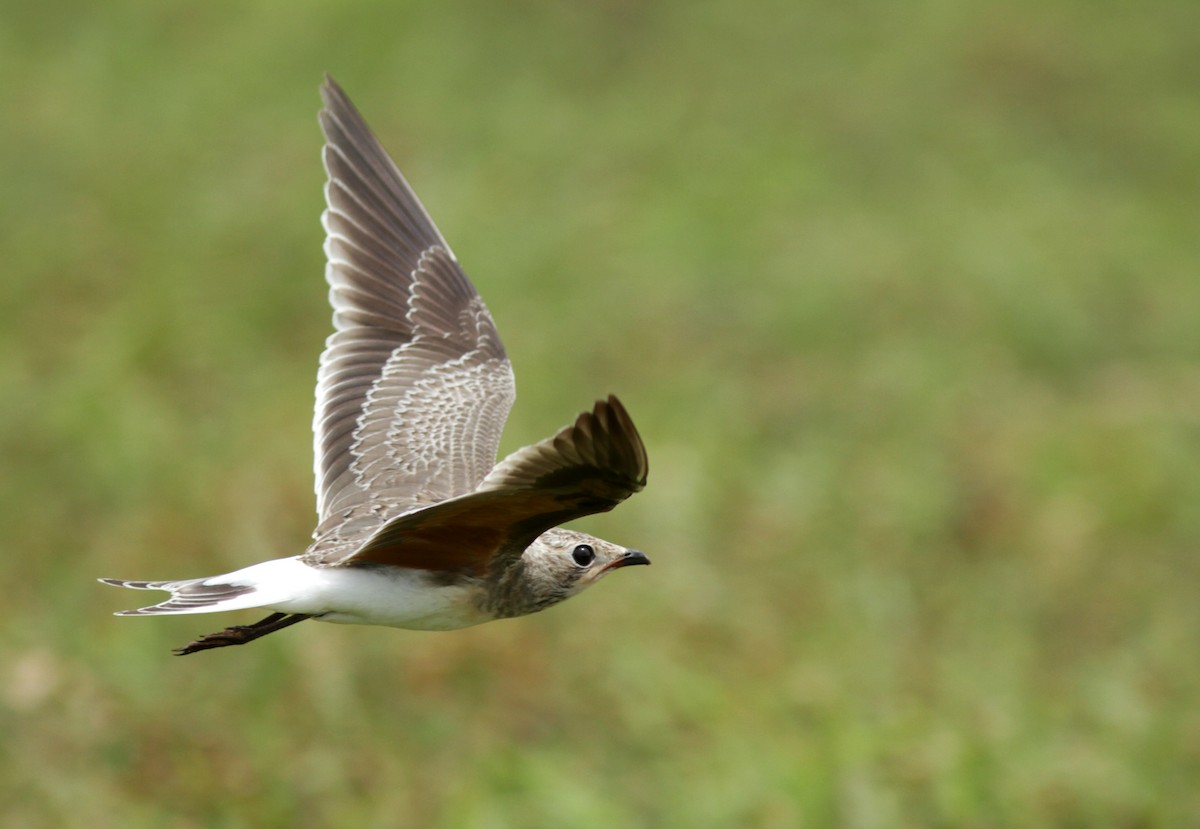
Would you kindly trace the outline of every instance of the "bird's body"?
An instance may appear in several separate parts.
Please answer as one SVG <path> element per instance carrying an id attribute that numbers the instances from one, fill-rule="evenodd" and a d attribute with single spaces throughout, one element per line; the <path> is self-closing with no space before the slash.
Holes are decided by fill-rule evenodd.
<path id="1" fill-rule="evenodd" d="M 305 619 L 428 630 L 448 630 L 535 612 L 572 596 L 615 568 L 650 562 L 641 552 L 556 526 L 574 518 L 610 509 L 645 485 L 647 455 L 631 419 L 615 396 L 600 401 L 557 434 L 494 463 L 501 431 L 516 394 L 512 371 L 489 312 L 421 204 L 340 88 L 327 78 L 320 121 L 325 134 L 327 271 L 335 330 L 326 343 L 318 374 L 314 437 L 318 525 L 308 551 L 209 578 L 154 582 L 101 579 L 117 586 L 169 591 L 172 596 L 159 604 L 118 615 L 152 615 L 266 608 L 273 613 L 259 622 L 207 635 L 176 652 L 183 653 L 243 643 Z"/>
<path id="2" fill-rule="evenodd" d="M 418 630 L 452 630 L 491 620 L 478 604 L 481 588 L 477 582 L 441 583 L 434 572 L 407 568 L 386 567 L 322 567 L 306 564 L 301 556 L 265 561 L 221 576 L 176 582 L 119 582 L 119 586 L 159 590 L 215 590 L 211 602 L 173 610 L 155 607 L 137 611 L 124 611 L 123 615 L 156 615 L 167 612 L 186 613 L 209 613 L 263 607 L 286 614 L 298 614 L 334 623 L 379 625 Z"/>

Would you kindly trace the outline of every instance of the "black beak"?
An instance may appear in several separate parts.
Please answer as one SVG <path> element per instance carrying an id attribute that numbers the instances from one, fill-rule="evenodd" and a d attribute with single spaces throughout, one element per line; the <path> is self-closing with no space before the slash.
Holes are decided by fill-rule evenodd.
<path id="1" fill-rule="evenodd" d="M 648 557 L 642 551 L 634 549 L 627 549 L 622 557 L 612 562 L 607 569 L 616 569 L 622 567 L 634 565 L 648 565 L 651 563 Z"/>

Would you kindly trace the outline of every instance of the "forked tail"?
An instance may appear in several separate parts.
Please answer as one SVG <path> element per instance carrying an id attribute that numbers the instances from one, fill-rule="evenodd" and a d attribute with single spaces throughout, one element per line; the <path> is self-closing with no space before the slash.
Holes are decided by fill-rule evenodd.
<path id="1" fill-rule="evenodd" d="M 101 582 L 115 586 L 146 590 L 162 590 L 171 593 L 170 597 L 158 604 L 131 610 L 119 611 L 114 615 L 135 616 L 205 613 L 269 606 L 286 597 L 286 584 L 253 577 L 263 575 L 273 566 L 275 571 L 295 565 L 284 562 L 267 562 L 236 573 L 206 578 L 172 581 L 138 581 L 101 578 Z M 311 617 L 311 614 L 276 612 L 253 624 L 232 626 L 221 631 L 203 636 L 189 644 L 174 651 L 178 656 L 208 649 L 243 644 Z"/>
<path id="2" fill-rule="evenodd" d="M 167 581 L 150 581 L 99 579 L 105 584 L 142 590 L 160 590 L 169 592 L 172 596 L 157 604 L 133 610 L 120 611 L 116 615 L 133 616 L 186 613 L 204 613 L 263 607 L 275 608 L 311 591 L 320 580 L 316 572 L 295 557 L 265 561 L 230 573 L 203 578 Z"/>
<path id="3" fill-rule="evenodd" d="M 129 610 L 119 611 L 114 615 L 127 616 L 216 612 L 263 605 L 253 598 L 258 589 L 253 585 L 230 583 L 221 583 L 219 579 L 207 578 L 173 581 L 138 581 L 101 578 L 100 582 L 115 586 L 143 590 L 163 590 L 171 593 L 171 597 L 155 605 Z"/>

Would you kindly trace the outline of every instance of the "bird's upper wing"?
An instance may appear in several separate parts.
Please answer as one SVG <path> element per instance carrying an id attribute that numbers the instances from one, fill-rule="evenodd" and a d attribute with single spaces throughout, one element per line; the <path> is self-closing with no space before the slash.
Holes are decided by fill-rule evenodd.
<path id="1" fill-rule="evenodd" d="M 559 524 L 589 514 L 607 511 L 645 486 L 648 469 L 645 447 L 628 413 L 615 397 L 609 396 L 552 437 L 514 452 L 494 468 L 475 492 L 403 515 L 387 523 L 359 550 L 335 563 L 345 565 L 379 564 L 482 576 L 518 557 L 538 535 Z"/>
<path id="2" fill-rule="evenodd" d="M 489 312 L 421 203 L 340 87 L 328 76 L 321 90 L 324 105 L 319 118 L 326 140 L 322 156 L 328 176 L 323 224 L 326 230 L 327 278 L 335 328 L 320 359 L 314 420 L 315 482 L 319 520 L 314 551 L 326 537 L 346 541 L 357 532 L 370 532 L 391 515 L 473 491 L 493 466 L 504 423 L 516 395 L 511 367 Z"/>

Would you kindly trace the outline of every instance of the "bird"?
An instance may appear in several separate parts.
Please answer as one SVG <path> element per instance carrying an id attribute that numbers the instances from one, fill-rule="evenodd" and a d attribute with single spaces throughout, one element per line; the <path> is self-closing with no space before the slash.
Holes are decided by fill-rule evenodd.
<path id="1" fill-rule="evenodd" d="M 271 613 L 254 624 L 230 626 L 174 650 L 179 655 L 247 643 L 305 620 L 445 631 L 538 612 L 575 595 L 618 568 L 651 563 L 644 552 L 559 526 L 582 516 L 608 511 L 646 485 L 648 467 L 646 448 L 628 412 L 616 396 L 602 398 L 553 435 L 496 461 L 501 433 L 516 396 L 514 373 L 490 312 L 411 187 L 341 87 L 327 74 L 320 89 L 326 210 L 322 214 L 327 279 L 334 326 L 319 360 L 313 428 L 317 526 L 304 553 L 265 561 L 223 575 L 172 581 L 99 579 L 108 585 L 171 593 L 163 602 L 115 615 L 148 616 L 262 609 Z"/>

